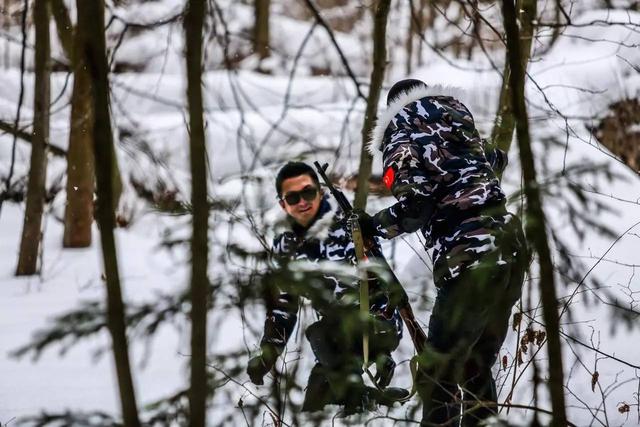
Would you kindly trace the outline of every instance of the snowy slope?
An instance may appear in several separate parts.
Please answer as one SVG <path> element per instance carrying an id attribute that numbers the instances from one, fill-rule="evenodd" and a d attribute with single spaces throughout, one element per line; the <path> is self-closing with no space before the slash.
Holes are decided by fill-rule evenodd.
<path id="1" fill-rule="evenodd" d="M 341 71 L 339 59 L 319 27 L 315 29 L 293 83 L 288 79 L 292 60 L 310 26 L 284 17 L 277 19 L 276 42 L 290 57 L 272 65 L 274 76 L 253 72 L 255 62 L 250 56 L 237 72 L 219 70 L 220 59 L 211 59 L 204 74 L 208 150 L 211 170 L 210 195 L 222 200 L 239 201 L 232 212 L 217 212 L 211 222 L 212 259 L 210 273 L 214 279 L 241 268 L 224 249 L 229 241 L 249 249 L 259 249 L 260 243 L 245 220 L 250 213 L 261 222 L 277 211 L 272 181 L 281 163 L 290 158 L 331 161 L 334 169 L 346 175 L 357 171 L 363 101 L 354 102 L 354 85 Z M 621 177 L 610 181 L 601 176 L 567 174 L 555 183 L 563 196 L 549 199 L 547 214 L 553 227 L 588 268 L 621 302 L 628 305 L 627 291 L 640 292 L 640 281 L 634 273 L 640 262 L 640 224 L 640 189 L 638 178 L 591 138 L 586 128 L 592 115 L 604 113 L 608 102 L 640 94 L 640 77 L 628 64 L 640 63 L 639 13 L 595 11 L 576 16 L 575 23 L 588 23 L 597 19 L 636 24 L 603 27 L 596 25 L 568 29 L 550 51 L 536 59 L 529 69 L 532 78 L 527 87 L 533 134 L 544 178 L 577 165 L 603 163 Z M 109 345 L 105 331 L 59 356 L 54 347 L 35 363 L 10 357 L 9 352 L 27 343 L 32 333 L 50 324 L 52 317 L 104 296 L 98 243 L 85 250 L 61 249 L 64 190 L 57 195 L 46 221 L 43 274 L 33 278 L 13 278 L 25 204 L 4 203 L 0 218 L 0 360 L 0 423 L 41 411 L 98 410 L 118 414 L 115 378 L 109 352 L 95 362 L 93 352 Z M 112 75 L 113 122 L 121 136 L 130 131 L 136 138 L 120 137 L 118 155 L 123 176 L 151 183 L 160 178 L 169 183 L 185 201 L 189 194 L 188 151 L 180 23 L 128 36 L 117 52 L 118 61 L 144 63 L 144 71 Z M 127 184 L 120 210 L 135 213 L 133 226 L 116 232 L 126 302 L 153 302 L 158 293 L 179 293 L 188 285 L 188 247 L 179 245 L 169 250 L 159 244 L 167 237 L 189 237 L 188 221 L 150 210 Z M 148 403 L 185 387 L 189 348 L 188 329 L 183 319 L 164 327 L 150 343 L 133 340 L 132 354 L 139 404 Z M 427 82 L 461 87 L 467 91 L 467 102 L 485 136 L 491 128 L 501 78 L 480 55 L 472 61 L 448 61 L 428 54 L 424 66 L 411 75 Z M 627 328 L 606 306 L 584 304 L 594 299 L 589 293 L 578 295 L 579 306 L 571 319 L 564 318 L 566 330 L 588 343 L 591 336 L 604 352 L 640 366 L 639 330 Z M 265 309 L 255 304 L 241 313 L 235 309 L 215 310 L 210 318 L 210 355 L 243 352 L 237 363 L 242 364 L 258 342 Z M 430 284 L 429 259 L 414 235 L 384 248 L 393 253 L 398 272 L 418 308 L 419 319 L 426 323 L 434 292 Z M 609 425 L 635 425 L 638 419 L 616 411 L 620 402 L 632 403 L 638 386 L 636 370 L 610 359 L 597 360 L 594 352 L 578 348 L 589 370 L 597 364 L 601 385 L 620 384 L 605 400 Z M 573 199 L 566 187 L 568 180 L 599 191 L 591 196 L 609 206 L 613 212 L 587 212 L 622 236 L 619 240 L 588 231 L 582 241 L 570 229 L 565 202 Z M 591 377 L 565 345 L 565 372 L 575 369 L 569 383 L 571 387 L 569 418 L 578 425 L 588 425 L 593 417 L 580 402 L 596 404 L 603 399 L 591 390 Z M 228 383 L 217 394 L 210 414 L 214 423 L 235 412 L 237 422 L 244 422 L 236 407 L 239 398 L 251 403 L 250 391 L 267 396 L 269 388 Z M 65 73 L 54 74 L 51 91 L 62 98 L 51 119 L 51 141 L 61 148 L 67 147 L 70 84 Z M 114 11 L 124 20 L 147 23 L 177 13 L 181 0 L 143 3 Z M 20 77 L 16 67 L 0 74 L 0 117 L 7 122 L 14 118 Z M 340 34 L 338 41 L 364 81 L 368 78 L 365 53 L 358 34 Z M 300 333 L 289 345 L 291 361 L 301 352 L 299 379 L 304 382 L 314 358 Z M 229 27 L 238 33 L 250 25 L 250 8 L 225 6 Z M 516 148 L 512 150 L 504 188 L 512 195 L 520 186 Z M 516 389 L 514 403 L 531 404 L 530 369 Z M 0 136 L 0 175 L 8 171 L 12 139 L 6 135 Z M 31 116 L 33 77 L 27 72 L 22 124 L 27 125 Z M 16 177 L 28 171 L 29 145 L 18 141 Z M 50 182 L 64 173 L 64 159 L 52 158 L 49 170 Z M 342 77 L 311 76 L 311 68 L 327 66 Z M 513 360 L 516 336 L 511 332 L 502 354 Z M 405 75 L 395 62 L 390 68 L 386 86 Z M 406 364 L 401 366 L 394 384 L 407 385 L 410 380 Z M 395 360 L 408 359 L 412 345 L 405 339 Z M 142 140 L 162 162 L 158 165 L 140 149 Z M 558 137 L 562 144 L 548 148 L 542 140 Z M 371 200 L 370 209 L 382 207 L 392 200 Z M 570 295 L 577 284 L 559 288 L 559 295 Z M 508 416 L 517 421 L 532 415 L 519 411 Z M 116 21 L 109 32 L 116 35 L 123 22 Z M 406 408 L 393 410 L 392 415 L 404 418 Z M 390 38 L 401 34 L 401 28 L 392 28 Z M 248 377 L 240 373 L 235 379 L 244 384 Z M 247 177 L 263 179 L 245 186 Z M 498 373 L 510 382 L 510 373 Z"/>

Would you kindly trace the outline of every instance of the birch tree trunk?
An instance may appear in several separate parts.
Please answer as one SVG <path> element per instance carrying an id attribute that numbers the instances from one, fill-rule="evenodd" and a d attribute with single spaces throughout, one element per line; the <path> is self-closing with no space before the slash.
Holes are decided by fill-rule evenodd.
<path id="1" fill-rule="evenodd" d="M 524 180 L 524 190 L 527 204 L 526 209 L 525 226 L 527 238 L 532 240 L 534 248 L 538 254 L 540 269 L 540 289 L 543 307 L 543 315 L 548 340 L 549 376 L 548 384 L 551 397 L 553 415 L 552 426 L 563 427 L 567 425 L 564 391 L 564 382 L 562 352 L 559 333 L 559 315 L 557 309 L 556 285 L 546 229 L 546 220 L 540 195 L 530 137 L 524 91 L 525 72 L 523 66 L 519 32 L 516 20 L 516 12 L 513 0 L 504 0 L 502 7 L 507 43 L 508 61 L 511 69 L 509 83 L 513 89 L 511 93 L 511 105 L 516 126 L 516 131 Z"/>
<path id="2" fill-rule="evenodd" d="M 354 203 L 354 208 L 364 210 L 366 206 L 369 189 L 369 180 L 372 168 L 372 158 L 367 149 L 366 144 L 370 137 L 371 131 L 375 125 L 377 111 L 386 65 L 386 33 L 387 21 L 390 8 L 390 0 L 379 0 L 375 14 L 373 32 L 374 43 L 373 44 L 373 69 L 372 71 L 365 115 L 361 133 L 362 141 L 356 193 Z"/>
<path id="3" fill-rule="evenodd" d="M 202 87 L 202 61 L 204 18 L 206 7 L 205 0 L 190 0 L 184 21 L 186 38 L 187 98 L 189 113 L 191 186 L 191 194 L 193 210 L 193 229 L 191 241 L 192 264 L 191 285 L 191 385 L 189 394 L 190 412 L 190 427 L 204 427 L 206 423 L 207 381 L 206 362 L 208 290 L 209 284 L 207 273 L 208 259 L 208 218 L 206 158 L 205 136 L 204 131 Z"/>
<path id="4" fill-rule="evenodd" d="M 124 425 L 128 427 L 140 427 L 135 394 L 129 359 L 122 295 L 118 267 L 117 255 L 113 230 L 115 226 L 112 173 L 114 162 L 114 152 L 109 105 L 109 90 L 104 21 L 104 0 L 77 0 L 78 22 L 90 29 L 84 42 L 79 48 L 85 58 L 89 74 L 93 83 L 91 92 L 95 117 L 93 125 L 94 156 L 96 165 L 96 178 L 98 198 L 97 209 L 97 218 L 99 226 L 107 291 L 107 325 L 111 336 L 119 389 L 119 394 Z"/>
<path id="5" fill-rule="evenodd" d="M 36 273 L 38 254 L 42 239 L 41 227 L 45 200 L 47 160 L 46 147 L 49 135 L 50 81 L 51 64 L 50 60 L 49 13 L 48 0 L 36 0 L 33 9 L 35 28 L 35 73 L 33 132 L 25 214 L 16 275 L 32 275 Z"/>

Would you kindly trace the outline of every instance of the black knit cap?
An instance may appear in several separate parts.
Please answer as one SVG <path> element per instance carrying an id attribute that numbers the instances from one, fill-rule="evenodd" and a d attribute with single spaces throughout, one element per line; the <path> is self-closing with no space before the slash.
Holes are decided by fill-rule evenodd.
<path id="1" fill-rule="evenodd" d="M 423 81 L 416 79 L 404 79 L 397 82 L 392 86 L 387 95 L 387 105 L 388 105 L 402 94 L 408 92 L 414 88 L 422 86 L 426 88 L 428 86 Z"/>

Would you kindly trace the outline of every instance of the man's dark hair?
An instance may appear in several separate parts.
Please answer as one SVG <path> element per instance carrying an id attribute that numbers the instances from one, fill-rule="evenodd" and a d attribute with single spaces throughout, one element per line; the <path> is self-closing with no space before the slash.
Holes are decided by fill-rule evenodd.
<path id="1" fill-rule="evenodd" d="M 279 198 L 282 196 L 282 184 L 284 180 L 302 175 L 306 175 L 310 176 L 318 188 L 320 188 L 319 180 L 317 175 L 313 168 L 307 164 L 303 162 L 287 162 L 279 171 L 276 178 L 276 182 L 275 182 L 277 194 Z"/>
<path id="2" fill-rule="evenodd" d="M 408 92 L 413 89 L 419 87 L 427 87 L 426 83 L 420 80 L 416 79 L 405 79 L 397 82 L 392 86 L 387 95 L 387 105 L 390 105 L 393 101 L 404 93 Z"/>

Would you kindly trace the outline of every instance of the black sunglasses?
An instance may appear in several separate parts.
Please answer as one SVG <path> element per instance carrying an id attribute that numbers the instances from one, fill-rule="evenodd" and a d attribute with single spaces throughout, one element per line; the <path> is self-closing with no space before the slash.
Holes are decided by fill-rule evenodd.
<path id="1" fill-rule="evenodd" d="M 287 192 L 282 198 L 288 205 L 292 206 L 298 204 L 302 197 L 305 201 L 309 202 L 313 201 L 316 197 L 318 193 L 318 189 L 316 187 L 308 186 L 299 191 Z"/>

